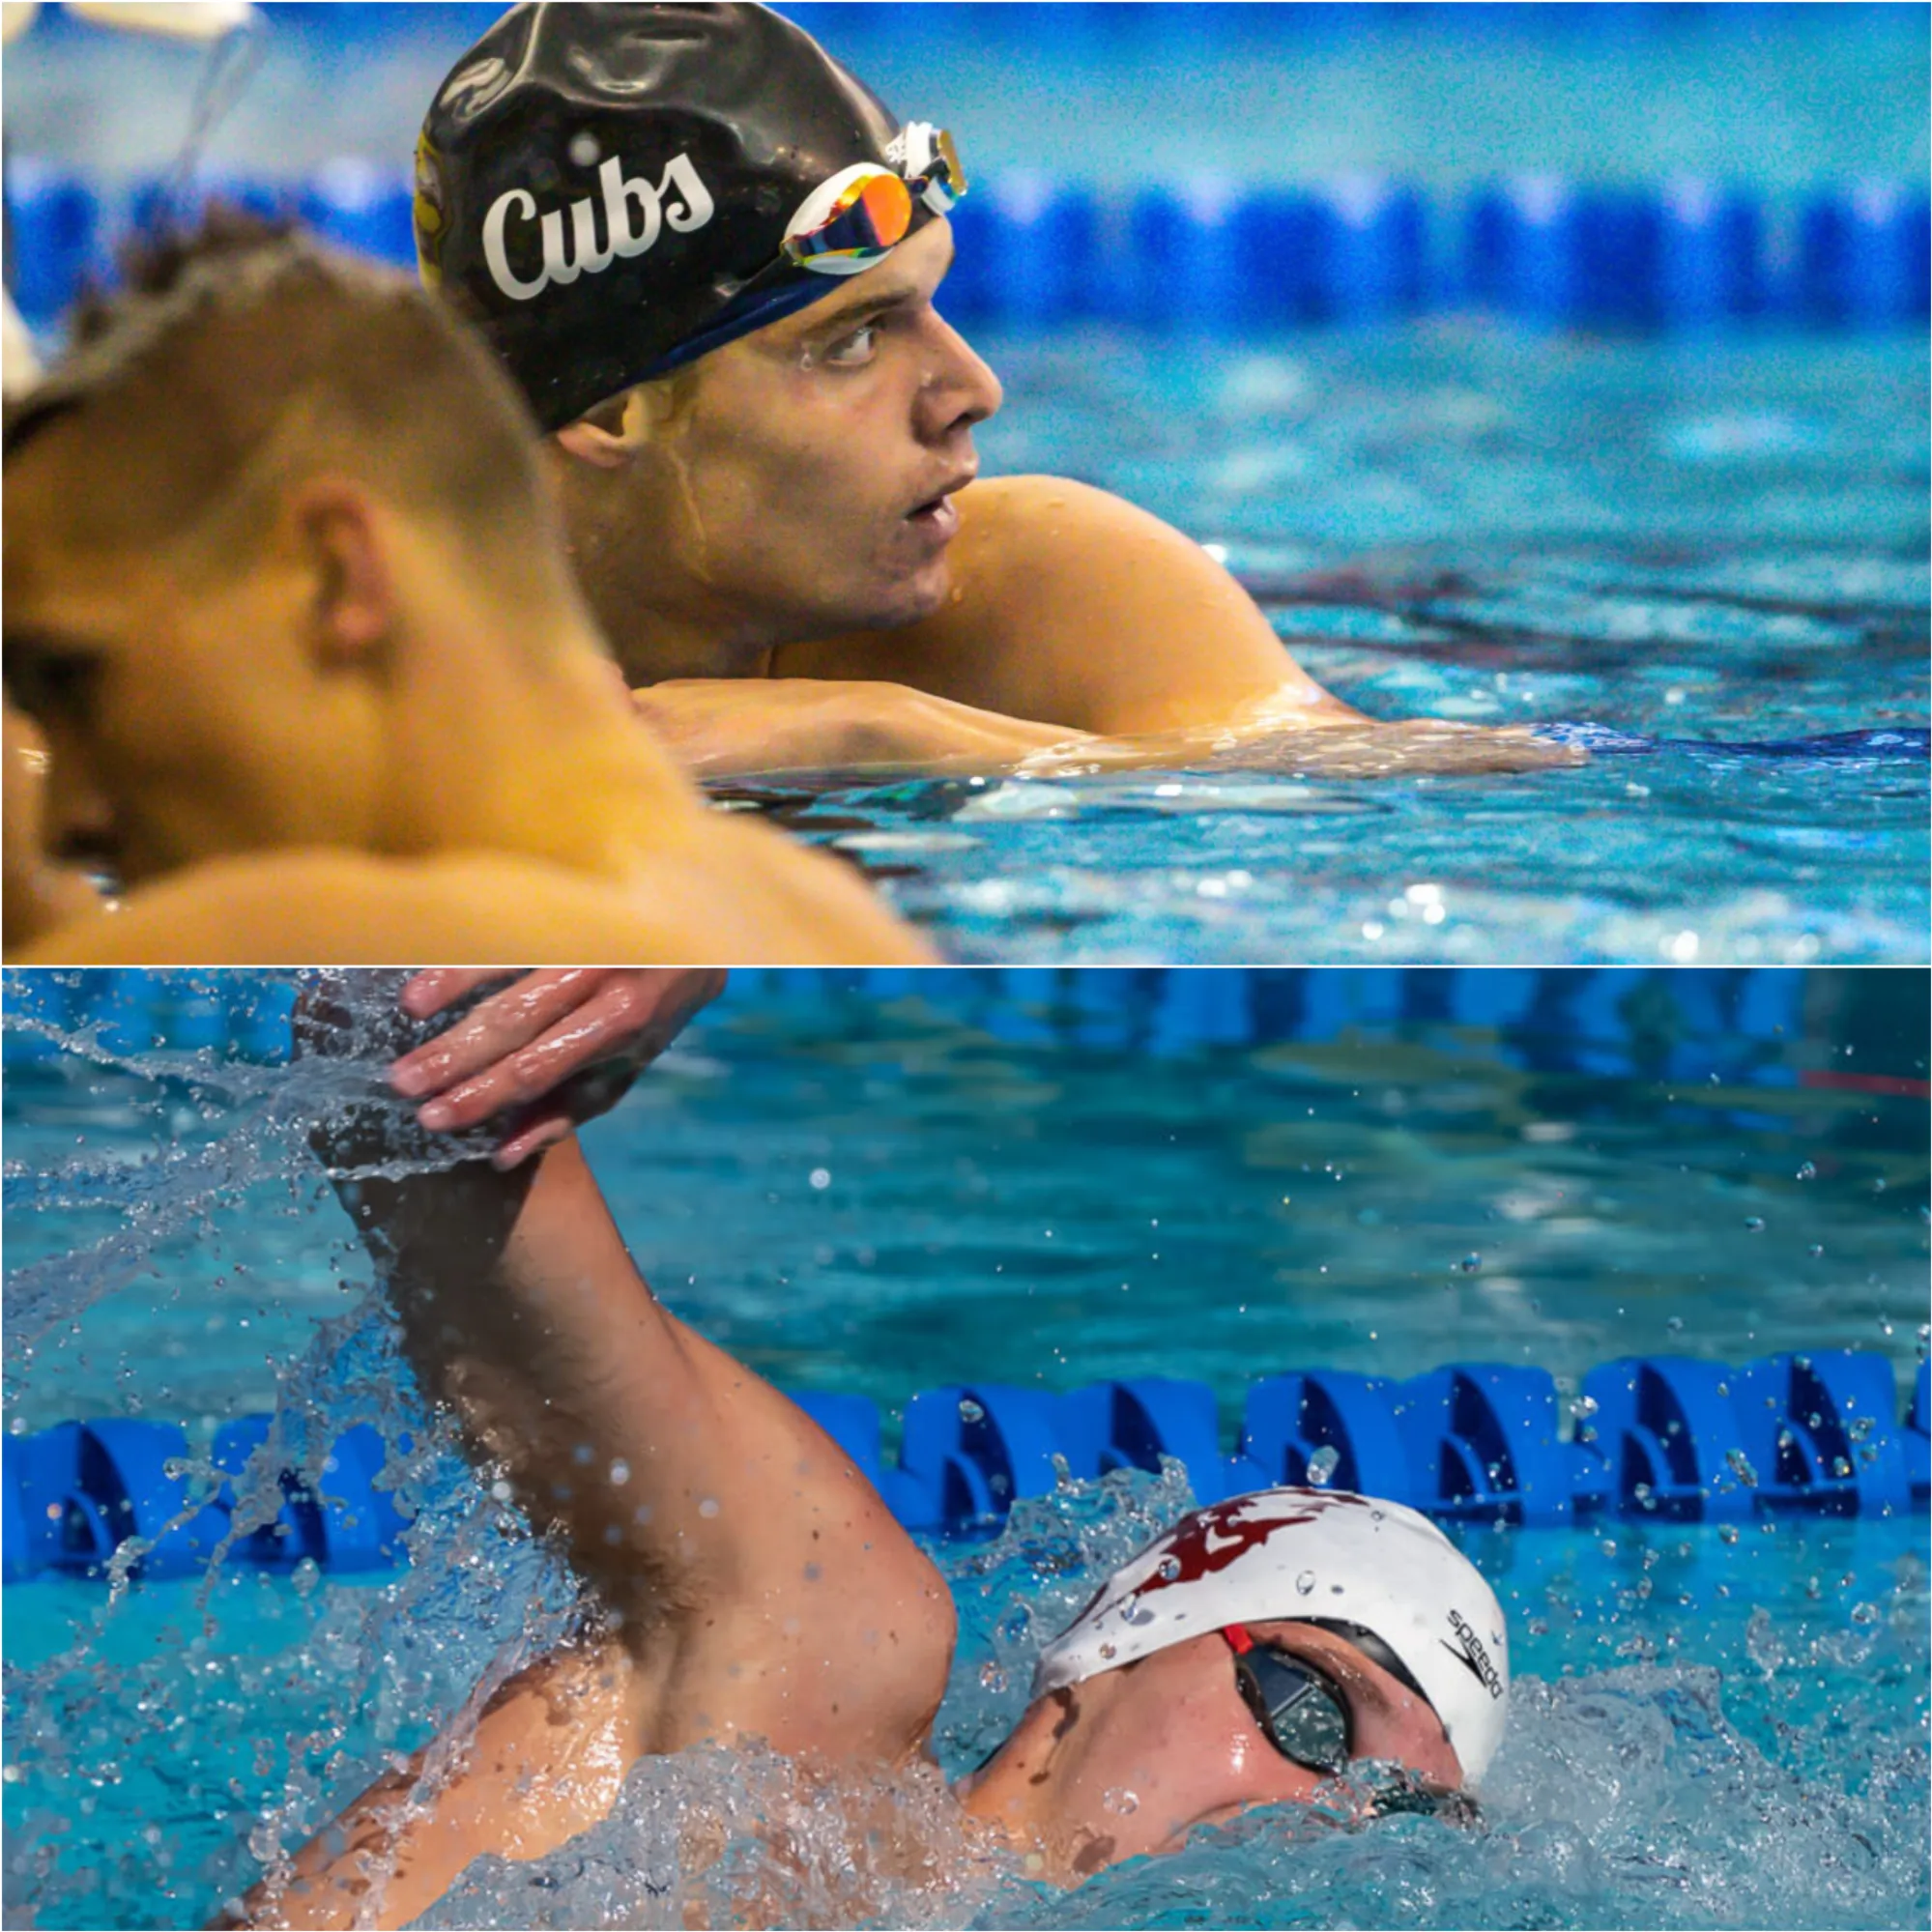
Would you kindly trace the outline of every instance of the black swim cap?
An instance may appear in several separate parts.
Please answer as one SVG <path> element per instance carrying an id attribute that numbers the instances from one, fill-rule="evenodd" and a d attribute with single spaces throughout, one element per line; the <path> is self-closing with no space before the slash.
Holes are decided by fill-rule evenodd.
<path id="1" fill-rule="evenodd" d="M 415 220 L 421 276 L 481 328 L 550 432 L 623 390 L 834 291 L 838 280 L 797 268 L 782 254 L 787 224 L 803 200 L 827 178 L 861 161 L 899 169 L 892 148 L 900 130 L 879 101 L 794 25 L 759 4 L 620 5 L 572 1 L 516 6 L 457 64 L 439 91 L 418 139 Z"/>

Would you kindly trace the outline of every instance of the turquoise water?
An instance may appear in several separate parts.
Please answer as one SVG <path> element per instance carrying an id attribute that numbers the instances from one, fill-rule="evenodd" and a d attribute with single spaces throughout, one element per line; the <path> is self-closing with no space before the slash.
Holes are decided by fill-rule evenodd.
<path id="1" fill-rule="evenodd" d="M 988 471 L 1065 473 L 1120 492 L 1224 553 L 1312 674 L 1373 717 L 1437 716 L 1482 725 L 1599 721 L 1664 747 L 1527 777 L 1321 781 L 1251 749 L 1184 774 L 759 789 L 747 794 L 798 830 L 855 858 L 957 958 L 1022 962 L 1264 961 L 1810 963 L 1923 961 L 1928 948 L 1927 768 L 1922 741 L 1898 756 L 1768 757 L 1712 748 L 1927 724 L 1927 362 L 1922 341 L 1605 342 L 1453 321 L 1264 344 L 1074 332 L 980 344 L 1008 385 L 1006 411 L 979 433 Z"/>
<path id="2" fill-rule="evenodd" d="M 914 1388 L 958 1376 L 1058 1388 L 1149 1370 L 1207 1379 L 1231 1421 L 1249 1376 L 1319 1364 L 1407 1373 L 1455 1357 L 1540 1362 L 1564 1381 L 1620 1351 L 1662 1348 L 1727 1359 L 1796 1346 L 1882 1349 L 1907 1376 L 1924 1346 L 1926 1157 L 1923 1099 L 1779 1081 L 1851 1066 L 1884 1079 L 1924 1079 L 1923 980 L 1817 977 L 1800 1026 L 1712 1080 L 1681 1077 L 1632 1007 L 1633 1054 L 1602 1074 L 1552 1067 L 1477 1027 L 1364 1025 L 1324 1041 L 1168 1053 L 1064 1044 L 1016 1006 L 997 1033 L 917 998 L 773 1000 L 750 975 L 589 1139 L 627 1240 L 672 1305 L 786 1386 L 867 1393 L 894 1411 Z M 37 1581 L 7 1590 L 7 1919 L 51 1926 L 198 1924 L 464 1697 L 479 1674 L 551 1641 L 569 1617 L 570 1588 L 423 1424 L 369 1300 L 360 1251 L 300 1144 L 302 1124 L 341 1086 L 337 1076 L 74 1042 L 50 1064 L 9 1067 L 6 1101 L 8 1427 L 130 1412 L 184 1421 L 199 1444 L 222 1416 L 256 1408 L 386 1427 L 416 1521 L 413 1567 L 373 1578 L 224 1569 L 203 1583 Z M 790 1766 L 691 1755 L 640 1768 L 614 1821 L 535 1867 L 478 1866 L 435 1924 L 679 1923 L 690 1900 L 717 1917 L 793 1868 L 789 1918 L 914 1923 L 1910 1925 L 1927 1914 L 1925 1521 L 1755 1523 L 1477 1534 L 1469 1544 L 1510 1606 L 1522 1677 L 1479 1834 L 1412 1817 L 1355 1831 L 1323 1817 L 1264 1815 L 1056 1895 L 964 1840 L 935 1777 L 908 1777 L 890 1795 L 949 1854 L 943 1880 L 891 1877 L 842 1803 L 792 1792 Z M 937 1744 L 947 1772 L 970 1764 L 1020 1706 L 1031 1655 L 1105 1567 L 1181 1505 L 1180 1478 L 1129 1475 L 1022 1505 L 1001 1539 L 946 1551 L 964 1639 Z M 683 1840 L 700 1810 L 724 1819 L 722 1862 L 694 1860 Z M 751 1828 L 788 1818 L 782 1860 Z"/>

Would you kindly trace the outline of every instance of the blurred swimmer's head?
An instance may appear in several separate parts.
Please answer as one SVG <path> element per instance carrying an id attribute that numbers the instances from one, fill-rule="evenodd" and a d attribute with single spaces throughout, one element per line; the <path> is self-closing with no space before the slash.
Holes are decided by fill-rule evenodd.
<path id="1" fill-rule="evenodd" d="M 977 473 L 970 431 L 1000 405 L 998 381 L 933 305 L 954 249 L 945 212 L 966 181 L 951 136 L 926 123 L 900 124 L 794 24 L 760 6 L 534 5 L 513 9 L 451 71 L 429 112 L 418 152 L 418 240 L 425 278 L 483 330 L 549 429 L 556 430 L 566 520 L 580 576 L 602 624 L 634 679 L 743 669 L 774 645 L 908 622 L 938 610 L 948 591 L 953 495 Z"/>
<path id="2" fill-rule="evenodd" d="M 214 216 L 198 233 L 173 238 L 130 259 L 124 290 L 82 308 L 72 352 L 5 419 L 6 675 L 10 696 L 34 716 L 52 748 L 46 839 L 56 856 L 93 861 L 131 883 L 219 853 L 325 842 L 383 851 L 395 836 L 389 794 L 412 732 L 462 733 L 460 717 L 427 718 L 418 677 L 425 652 L 498 648 L 538 658 L 560 634 L 560 613 L 588 636 L 535 456 L 534 428 L 491 358 L 408 278 L 334 254 L 297 235 L 239 216 Z"/>
<path id="3" fill-rule="evenodd" d="M 1288 1488 L 1256 1492 L 1195 1512 L 1122 1567 L 1040 1658 L 1030 1706 L 1013 1736 L 974 1777 L 970 1808 L 1054 1847 L 1076 1876 L 1125 1858 L 1176 1847 L 1195 1827 L 1226 1820 L 1254 1805 L 1318 1802 L 1344 1775 L 1372 1791 L 1371 1807 L 1461 1810 L 1501 1740 L 1509 1685 L 1507 1634 L 1500 1605 L 1478 1572 L 1428 1519 L 1399 1505 L 1344 1492 Z"/>

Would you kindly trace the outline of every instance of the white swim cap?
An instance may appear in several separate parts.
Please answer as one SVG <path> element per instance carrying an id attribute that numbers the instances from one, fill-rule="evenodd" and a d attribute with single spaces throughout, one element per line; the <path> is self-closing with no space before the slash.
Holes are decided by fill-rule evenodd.
<path id="1" fill-rule="evenodd" d="M 1252 1492 L 1195 1512 L 1122 1566 L 1039 1660 L 1031 1691 L 1035 1698 L 1228 1625 L 1286 1621 L 1351 1624 L 1372 1632 L 1399 1660 L 1433 1706 L 1469 1785 L 1478 1781 L 1501 1741 L 1510 1675 L 1505 1620 L 1497 1600 L 1478 1571 L 1429 1519 L 1405 1506 L 1341 1491 L 1284 1487 Z"/>

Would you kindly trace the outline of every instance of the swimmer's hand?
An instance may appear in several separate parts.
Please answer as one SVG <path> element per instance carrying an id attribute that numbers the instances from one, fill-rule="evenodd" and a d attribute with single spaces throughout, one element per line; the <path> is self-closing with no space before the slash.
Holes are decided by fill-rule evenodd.
<path id="1" fill-rule="evenodd" d="M 573 969 L 533 971 L 484 1000 L 448 1031 L 396 1060 L 389 1072 L 391 1086 L 418 1106 L 417 1119 L 426 1130 L 452 1134 L 503 1116 L 506 1130 L 491 1160 L 500 1170 L 511 1169 L 616 1104 L 637 1075 L 664 1051 L 695 1014 L 718 995 L 727 980 L 723 969 Z M 399 1004 L 412 1019 L 426 1021 L 502 973 L 439 968 L 415 974 L 401 990 Z"/>
<path id="2" fill-rule="evenodd" d="M 1049 748 L 1072 749 L 1084 741 L 1082 733 L 1005 716 L 881 679 L 748 678 L 670 679 L 632 693 L 639 714 L 692 774 L 705 781 L 758 774 L 915 768 L 922 771 L 990 771 Z"/>

